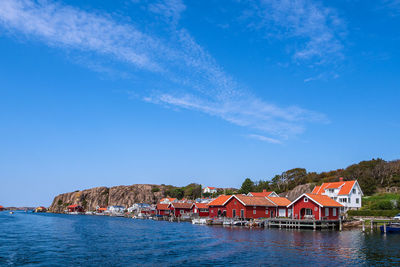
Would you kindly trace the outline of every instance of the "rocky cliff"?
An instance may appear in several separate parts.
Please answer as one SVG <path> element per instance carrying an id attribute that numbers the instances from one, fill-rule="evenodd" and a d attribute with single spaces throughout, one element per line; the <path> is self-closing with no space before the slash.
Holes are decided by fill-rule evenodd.
<path id="1" fill-rule="evenodd" d="M 157 203 L 159 199 L 163 198 L 166 190 L 165 186 L 161 185 L 139 184 L 128 186 L 117 186 L 109 188 L 105 187 L 98 187 L 90 189 L 61 194 L 55 197 L 49 209 L 52 212 L 60 213 L 64 211 L 68 205 L 77 204 L 83 206 L 87 210 L 91 211 L 95 210 L 97 206 L 121 205 L 127 207 L 128 207 L 135 203 L 144 203 L 153 204 Z"/>
<path id="2" fill-rule="evenodd" d="M 297 186 L 293 189 L 287 192 L 281 193 L 279 194 L 280 196 L 288 198 L 291 201 L 295 200 L 297 198 L 304 193 L 311 193 L 313 188 L 314 188 L 314 184 L 310 183 L 306 183 L 308 184 L 299 185 Z"/>

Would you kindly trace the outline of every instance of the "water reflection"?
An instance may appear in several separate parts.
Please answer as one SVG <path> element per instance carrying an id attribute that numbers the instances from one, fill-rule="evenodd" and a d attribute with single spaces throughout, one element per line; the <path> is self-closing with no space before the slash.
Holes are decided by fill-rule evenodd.
<path id="1" fill-rule="evenodd" d="M 314 265 L 318 266 L 357 265 L 385 265 L 389 266 L 400 265 L 400 255 L 399 251 L 400 235 L 389 235 L 385 237 L 379 233 L 362 233 L 358 231 L 321 231 L 286 229 L 267 229 L 231 227 L 213 227 L 180 223 L 135 220 L 122 218 L 41 214 L 17 214 L 13 217 L 5 213 L 0 213 L 0 265 L 10 264 L 15 265 L 27 264 L 50 265 L 106 265 L 119 266 L 142 265 L 159 265 L 166 266 L 187 265 L 191 266 L 236 264 L 243 265 L 292 265 L 299 266 Z"/>

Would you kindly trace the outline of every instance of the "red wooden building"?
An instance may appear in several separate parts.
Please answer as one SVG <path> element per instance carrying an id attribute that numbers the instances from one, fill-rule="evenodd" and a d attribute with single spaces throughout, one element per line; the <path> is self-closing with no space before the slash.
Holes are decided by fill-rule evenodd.
<path id="1" fill-rule="evenodd" d="M 275 212 L 272 213 L 270 217 L 284 217 L 288 218 L 291 217 L 291 209 L 288 209 L 287 206 L 291 204 L 291 201 L 288 199 L 284 197 L 265 197 L 269 200 L 274 204 L 275 204 Z"/>
<path id="2" fill-rule="evenodd" d="M 226 216 L 230 218 L 240 218 L 249 219 L 264 218 L 268 218 L 276 216 L 276 205 L 266 198 L 264 197 L 258 197 L 242 195 L 233 195 L 223 204 L 226 208 Z"/>
<path id="3" fill-rule="evenodd" d="M 292 209 L 292 219 L 304 219 L 327 220 L 338 220 L 340 208 L 343 207 L 341 204 L 327 196 L 323 195 L 313 194 L 303 194 L 291 203 L 288 207 Z"/>
<path id="4" fill-rule="evenodd" d="M 157 204 L 156 208 L 157 214 L 158 215 L 166 216 L 170 216 L 171 214 L 171 210 L 170 208 L 171 204 Z"/>
<path id="5" fill-rule="evenodd" d="M 193 209 L 194 204 L 192 203 L 181 203 L 177 202 L 179 203 L 171 203 L 171 204 L 170 208 L 173 213 L 176 217 L 179 217 L 185 214 L 191 214 Z"/>
<path id="6" fill-rule="evenodd" d="M 84 208 L 83 207 L 76 204 L 72 205 L 67 206 L 68 213 L 69 212 L 84 212 Z"/>
<path id="7" fill-rule="evenodd" d="M 193 206 L 193 213 L 199 215 L 199 217 L 208 217 L 209 215 L 209 208 L 207 204 L 205 203 L 195 203 Z"/>
<path id="8" fill-rule="evenodd" d="M 225 202 L 233 195 L 220 195 L 215 199 L 209 203 L 208 202 L 209 212 L 209 217 L 226 216 L 226 207 L 224 206 Z"/>
<path id="9" fill-rule="evenodd" d="M 4 209 L 4 207 L 0 205 L 0 211 L 3 211 Z"/>

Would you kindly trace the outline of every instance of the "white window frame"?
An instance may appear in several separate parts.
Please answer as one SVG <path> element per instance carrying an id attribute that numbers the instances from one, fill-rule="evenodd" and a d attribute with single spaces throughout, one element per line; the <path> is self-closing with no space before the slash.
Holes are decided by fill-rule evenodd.
<path id="1" fill-rule="evenodd" d="M 257 214 L 256 213 L 256 209 L 253 210 L 253 215 Z"/>
<path id="2" fill-rule="evenodd" d="M 337 215 L 337 210 L 338 209 L 334 208 L 333 209 L 332 215 L 335 216 Z"/>
<path id="3" fill-rule="evenodd" d="M 304 197 L 304 202 L 308 202 L 308 197 Z"/>
<path id="4" fill-rule="evenodd" d="M 265 214 L 268 215 L 269 212 L 267 207 L 266 210 Z"/>
<path id="5" fill-rule="evenodd" d="M 180 210 L 180 214 L 184 214 L 184 210 Z"/>
<path id="6" fill-rule="evenodd" d="M 359 198 L 356 198 L 356 204 L 359 204 Z"/>
<path id="7" fill-rule="evenodd" d="M 329 216 L 329 209 L 327 206 L 325 209 L 325 216 Z"/>

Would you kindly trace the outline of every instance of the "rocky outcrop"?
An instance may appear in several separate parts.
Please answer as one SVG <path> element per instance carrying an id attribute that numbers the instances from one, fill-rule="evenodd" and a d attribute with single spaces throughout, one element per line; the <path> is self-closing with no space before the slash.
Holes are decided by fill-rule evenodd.
<path id="1" fill-rule="evenodd" d="M 77 204 L 83 206 L 87 210 L 93 211 L 98 206 L 102 207 L 112 205 L 120 205 L 128 207 L 135 203 L 142 203 L 155 204 L 165 195 L 166 187 L 163 185 L 137 184 L 129 186 L 117 186 L 109 188 L 105 187 L 100 187 L 67 193 L 61 194 L 55 197 L 49 209 L 50 212 L 62 213 L 68 205 Z"/>
<path id="2" fill-rule="evenodd" d="M 313 188 L 314 188 L 314 184 L 310 183 L 306 183 L 308 184 L 299 185 L 297 186 L 293 189 L 287 192 L 280 193 L 279 196 L 288 198 L 291 201 L 295 200 L 297 198 L 304 193 L 311 193 Z"/>

